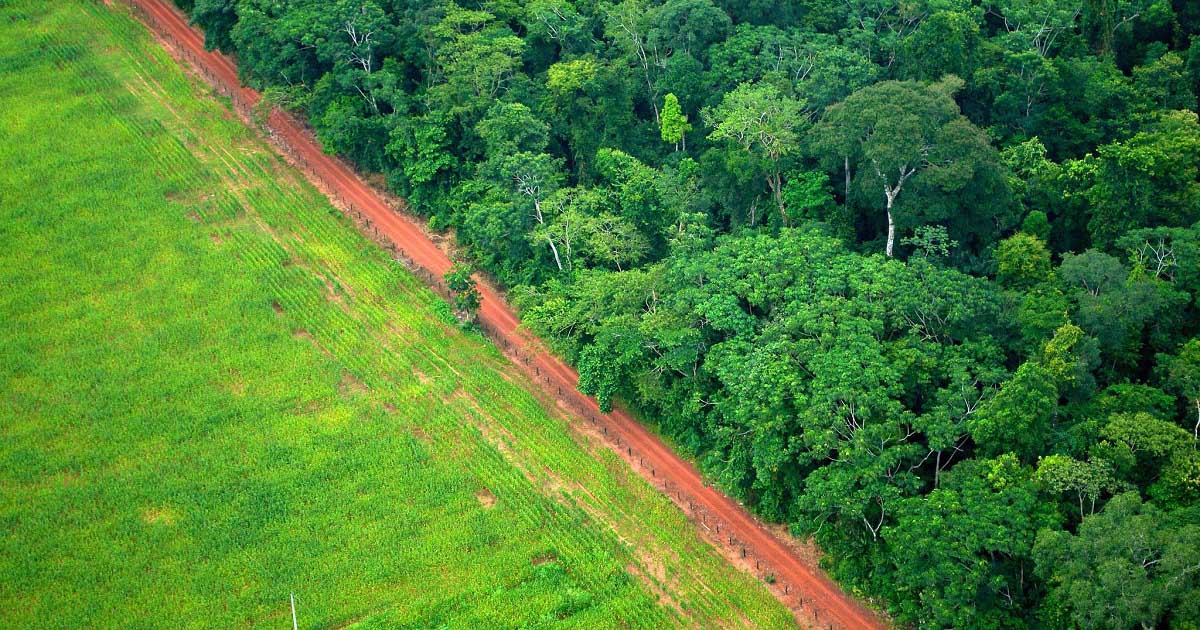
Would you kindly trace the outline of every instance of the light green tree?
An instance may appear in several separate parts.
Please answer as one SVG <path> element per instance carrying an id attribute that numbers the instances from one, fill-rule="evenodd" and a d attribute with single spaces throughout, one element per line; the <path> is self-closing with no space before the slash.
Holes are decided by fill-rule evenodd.
<path id="1" fill-rule="evenodd" d="M 1051 279 L 1052 277 L 1050 252 L 1038 237 L 1022 232 L 1007 238 L 998 245 L 995 255 L 998 269 L 997 280 L 1007 288 L 1018 289 L 1026 289 Z"/>
<path id="2" fill-rule="evenodd" d="M 675 145 L 676 150 L 682 149 L 686 152 L 686 134 L 693 129 L 686 116 L 682 111 L 677 97 L 672 93 L 668 93 L 665 98 L 661 119 L 660 133 L 663 140 Z"/>
<path id="3" fill-rule="evenodd" d="M 444 279 L 449 289 L 452 293 L 454 306 L 460 317 L 466 322 L 474 319 L 481 304 L 481 297 L 472 274 L 473 270 L 468 264 L 456 263 L 451 269 L 444 274 Z"/>

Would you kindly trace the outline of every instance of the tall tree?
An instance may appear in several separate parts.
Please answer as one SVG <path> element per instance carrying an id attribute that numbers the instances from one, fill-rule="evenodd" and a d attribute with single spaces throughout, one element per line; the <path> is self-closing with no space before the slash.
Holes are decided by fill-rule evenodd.
<path id="1" fill-rule="evenodd" d="M 767 185 L 773 196 L 785 226 L 790 223 L 783 197 L 783 160 L 798 151 L 801 135 L 809 123 L 804 102 L 782 95 L 777 88 L 767 83 L 739 85 L 734 91 L 726 94 L 719 106 L 704 110 L 703 114 L 706 122 L 713 129 L 708 139 L 733 143 L 762 163 Z"/>
<path id="2" fill-rule="evenodd" d="M 1161 0 L 1086 0 L 1083 4 L 1081 27 L 1099 54 L 1104 55 L 1112 52 L 1114 39 L 1118 32 L 1131 24 L 1154 6 L 1162 7 Z"/>
<path id="3" fill-rule="evenodd" d="M 1061 394 L 1087 376 L 1086 349 L 1086 337 L 1081 329 L 1071 324 L 1066 324 L 1056 331 L 1054 337 L 1045 343 L 1039 356 L 1024 362 L 994 396 L 981 405 L 979 412 L 968 419 L 967 425 L 978 449 L 985 454 L 1015 453 L 1027 462 L 1033 462 L 1041 452 L 1054 427 L 1055 420 L 1061 414 L 1058 405 Z"/>
<path id="4" fill-rule="evenodd" d="M 583 57 L 556 63 L 547 70 L 541 109 L 555 134 L 567 142 L 575 170 L 585 182 L 595 175 L 594 166 L 595 153 L 602 147 L 609 146 L 622 147 L 630 138 L 628 131 L 634 128 L 633 114 L 634 108 L 626 85 L 613 66 L 593 57 Z"/>
<path id="5" fill-rule="evenodd" d="M 461 119 L 464 127 L 472 127 L 507 88 L 521 69 L 521 57 L 525 50 L 525 42 L 488 12 L 463 9 L 451 2 L 440 22 L 429 29 L 433 54 L 430 80 L 432 84 L 426 91 L 426 98 L 433 107 L 448 112 Z"/>
<path id="6" fill-rule="evenodd" d="M 681 147 L 686 152 L 686 134 L 693 129 L 682 111 L 677 97 L 672 93 L 667 93 L 662 112 L 660 129 L 662 139 L 666 142 L 672 143 L 677 150 Z"/>
<path id="7" fill-rule="evenodd" d="M 530 39 L 551 42 L 562 52 L 578 52 L 588 49 L 591 43 L 588 18 L 580 13 L 570 0 L 533 0 L 525 5 L 526 12 L 524 22 Z"/>
<path id="8" fill-rule="evenodd" d="M 829 164 L 844 156 L 867 172 L 858 177 L 864 189 L 882 191 L 887 223 L 885 254 L 893 257 L 896 237 L 896 204 L 900 195 L 913 178 L 926 177 L 936 187 L 948 193 L 962 190 L 973 182 L 977 170 L 995 164 L 996 156 L 985 135 L 962 116 L 952 97 L 955 86 L 962 83 L 956 80 L 928 86 L 913 82 L 887 81 L 859 90 L 842 102 L 830 107 L 812 132 L 813 146 Z"/>
<path id="9" fill-rule="evenodd" d="M 644 100 L 648 102 L 654 113 L 656 123 L 660 121 L 660 113 L 659 104 L 661 95 L 659 78 L 665 68 L 668 58 L 667 51 L 661 50 L 649 41 L 649 33 L 653 26 L 654 12 L 645 0 L 622 0 L 622 2 L 609 5 L 605 11 L 605 34 L 607 39 L 615 43 L 626 63 L 641 70 L 642 80 L 645 85 Z"/>
<path id="10" fill-rule="evenodd" d="M 860 52 L 839 44 L 836 37 L 829 34 L 793 29 L 785 30 L 772 25 L 739 24 L 729 38 L 712 46 L 709 56 L 711 80 L 722 90 L 731 90 L 741 83 L 753 83 L 765 80 L 807 101 L 808 106 L 817 111 L 843 99 L 854 91 L 875 81 L 880 69 Z"/>
<path id="11" fill-rule="evenodd" d="M 235 0 L 197 0 L 190 14 L 192 22 L 203 29 L 205 36 L 205 47 L 209 49 L 217 49 L 227 52 L 234 52 L 234 45 L 229 33 L 238 21 Z"/>
<path id="12" fill-rule="evenodd" d="M 937 80 L 947 73 L 962 77 L 970 77 L 978 63 L 978 51 L 982 38 L 980 32 L 982 13 L 978 11 L 951 11 L 941 10 L 933 13 L 921 22 L 920 26 L 903 40 L 902 55 L 897 67 L 904 77 L 922 80 Z"/>
<path id="13" fill-rule="evenodd" d="M 669 57 L 680 53 L 694 57 L 702 57 L 702 53 L 712 42 L 724 39 L 731 26 L 731 21 L 728 15 L 709 0 L 667 0 L 664 4 L 652 10 L 650 15 L 651 25 L 647 35 L 648 45 Z"/>
<path id="14" fill-rule="evenodd" d="M 1072 317 L 1085 330 L 1097 339 L 1106 360 L 1106 369 L 1113 370 L 1120 366 L 1133 366 L 1143 357 L 1145 342 L 1150 342 L 1150 349 L 1164 349 L 1163 344 L 1171 340 L 1179 325 L 1178 315 L 1188 296 L 1176 290 L 1170 283 L 1127 268 L 1116 258 L 1094 250 L 1089 250 L 1080 255 L 1065 253 L 1058 272 L 1063 290 L 1074 302 Z"/>

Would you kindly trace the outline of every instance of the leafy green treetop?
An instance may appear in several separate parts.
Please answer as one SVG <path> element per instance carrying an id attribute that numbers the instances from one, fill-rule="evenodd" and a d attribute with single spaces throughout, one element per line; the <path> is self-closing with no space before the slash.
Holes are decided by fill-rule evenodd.
<path id="1" fill-rule="evenodd" d="M 1028 468 L 1021 466 L 1016 457 L 1010 454 L 991 459 L 967 459 L 945 475 L 945 482 L 926 496 L 907 498 L 899 503 L 896 525 L 884 529 L 884 536 L 892 549 L 890 578 L 897 589 L 914 594 L 897 609 L 899 620 L 938 627 L 1013 627 L 1028 604 L 1026 587 L 1029 560 L 1039 530 L 1056 525 L 1058 518 L 1051 506 L 1040 497 L 1038 484 Z"/>
<path id="2" fill-rule="evenodd" d="M 460 317 L 465 320 L 474 320 L 481 304 L 481 298 L 475 282 L 472 276 L 473 270 L 469 265 L 462 263 L 456 263 L 444 276 L 447 286 L 453 295 L 454 306 Z"/>
<path id="3" fill-rule="evenodd" d="M 1031 210 L 1023 221 L 1021 227 L 1021 231 L 1025 233 L 1036 237 L 1044 243 L 1050 237 L 1051 227 L 1047 215 L 1042 210 Z"/>
<path id="4" fill-rule="evenodd" d="M 686 116 L 682 111 L 677 97 L 672 93 L 667 93 L 661 115 L 661 124 L 660 131 L 662 139 L 675 145 L 677 150 L 681 148 L 686 152 L 686 133 L 693 130 Z"/>
<path id="5" fill-rule="evenodd" d="M 784 95 L 774 86 L 768 83 L 749 84 L 744 82 L 733 91 L 725 95 L 720 105 L 703 111 L 704 119 L 713 129 L 708 138 L 729 141 L 763 162 L 766 172 L 766 182 L 776 202 L 785 226 L 789 223 L 788 216 L 783 197 L 782 159 L 798 151 L 801 132 L 807 126 L 808 118 L 804 102 Z"/>
<path id="6" fill-rule="evenodd" d="M 1037 236 L 1021 232 L 1001 242 L 997 248 L 995 255 L 998 268 L 997 279 L 1005 287 L 1015 289 L 1026 289 L 1046 281 L 1052 278 L 1050 253 L 1043 242 Z"/>
<path id="7" fill-rule="evenodd" d="M 1162 627 L 1165 616 L 1170 615 L 1173 627 L 1194 627 L 1200 617 L 1200 542 L 1200 526 L 1171 519 L 1153 504 L 1143 503 L 1137 492 L 1128 492 L 1111 500 L 1102 512 L 1085 518 L 1077 533 L 1047 530 L 1040 533 L 1033 551 L 1038 575 L 1047 581 L 1049 588 L 1044 614 L 1051 627 L 1109 628 Z"/>
<path id="8" fill-rule="evenodd" d="M 814 148 L 826 158 L 846 156 L 868 172 L 862 179 L 864 190 L 883 192 L 887 222 L 886 256 L 893 256 L 896 229 L 894 213 L 898 197 L 912 178 L 926 172 L 934 184 L 949 193 L 962 190 L 972 179 L 978 166 L 992 160 L 994 152 L 984 134 L 961 115 L 952 95 L 962 81 L 953 77 L 930 87 L 914 82 L 885 81 L 857 91 L 842 102 L 831 106 L 813 130 Z"/>

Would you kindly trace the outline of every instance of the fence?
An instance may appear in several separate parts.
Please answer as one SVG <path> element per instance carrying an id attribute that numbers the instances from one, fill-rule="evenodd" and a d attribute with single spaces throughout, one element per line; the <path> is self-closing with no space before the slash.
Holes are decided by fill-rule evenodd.
<path id="1" fill-rule="evenodd" d="M 807 597 L 786 580 L 780 579 L 770 563 L 758 555 L 751 545 L 744 542 L 733 533 L 735 529 L 665 475 L 659 475 L 652 462 L 622 438 L 621 434 L 610 416 L 599 413 L 595 401 L 581 393 L 574 387 L 542 369 L 543 353 L 532 353 L 525 347 L 511 341 L 507 334 L 486 320 L 480 319 L 479 324 L 481 331 L 508 355 L 516 364 L 524 366 L 526 371 L 578 417 L 583 419 L 621 456 L 632 465 L 643 470 L 643 475 L 704 529 L 714 542 L 728 548 L 745 566 L 777 592 L 782 600 L 795 612 L 809 616 L 819 627 L 832 629 L 834 625 L 827 614 L 812 597 Z"/>

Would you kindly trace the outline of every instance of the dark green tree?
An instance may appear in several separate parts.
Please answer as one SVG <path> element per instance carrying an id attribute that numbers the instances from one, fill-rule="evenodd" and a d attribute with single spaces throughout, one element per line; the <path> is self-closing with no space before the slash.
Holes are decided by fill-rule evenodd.
<path id="1" fill-rule="evenodd" d="M 1160 355 L 1159 362 L 1167 386 L 1185 400 L 1190 411 L 1194 411 L 1194 422 L 1192 426 L 1193 441 L 1200 444 L 1200 340 L 1192 339 L 1181 346 L 1175 355 Z"/>
<path id="2" fill-rule="evenodd" d="M 1049 625 L 1094 628 L 1153 628 L 1169 620 L 1179 628 L 1200 622 L 1195 601 L 1200 595 L 1200 527 L 1194 523 L 1178 523 L 1149 503 L 1143 503 L 1136 492 L 1128 492 L 1111 500 L 1103 512 L 1084 518 L 1077 535 L 1048 529 L 1039 535 L 1034 553 L 1038 575 L 1048 581 L 1049 590 L 1045 620 Z"/>
<path id="3" fill-rule="evenodd" d="M 902 501 L 898 509 L 897 524 L 883 530 L 891 552 L 889 577 L 897 590 L 908 594 L 896 617 L 901 621 L 948 627 L 1004 627 L 1029 623 L 1030 602 L 1037 595 L 1025 575 L 1032 571 L 1032 550 L 1039 530 L 1057 525 L 1058 515 L 1042 498 L 1032 473 L 1009 454 L 995 459 L 965 461 L 946 474 L 943 484 L 926 496 Z"/>
<path id="4" fill-rule="evenodd" d="M 952 195 L 977 183 L 981 172 L 996 171 L 997 156 L 984 135 L 961 115 L 952 97 L 954 82 L 925 86 L 917 83 L 888 81 L 860 90 L 841 103 L 831 106 L 813 130 L 813 147 L 826 164 L 839 166 L 844 156 L 857 168 L 863 192 L 874 198 L 881 192 L 887 225 L 884 252 L 892 257 L 896 239 L 898 200 L 902 192 L 924 178 L 929 189 Z M 961 241 L 963 237 L 952 232 L 952 236 Z"/>

